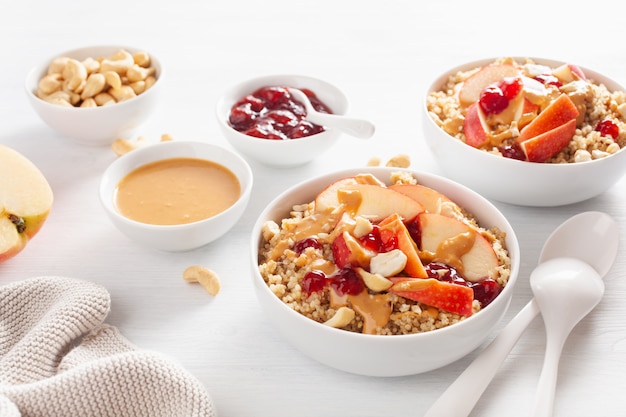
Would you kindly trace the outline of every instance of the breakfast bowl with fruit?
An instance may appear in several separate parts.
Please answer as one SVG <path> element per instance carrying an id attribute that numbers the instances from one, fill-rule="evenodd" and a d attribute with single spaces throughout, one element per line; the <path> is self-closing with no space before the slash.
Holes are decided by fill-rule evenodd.
<path id="1" fill-rule="evenodd" d="M 87 47 L 61 52 L 43 60 L 30 71 L 26 78 L 25 87 L 27 97 L 31 105 L 40 118 L 50 127 L 65 137 L 84 145 L 102 146 L 109 145 L 116 139 L 129 137 L 152 116 L 158 104 L 162 88 L 164 72 L 159 59 L 153 54 L 141 48 L 113 45 L 104 45 Z"/>
<path id="2" fill-rule="evenodd" d="M 306 355 L 328 366 L 351 373 L 373 376 L 398 376 L 422 373 L 445 366 L 466 355 L 485 341 L 508 309 L 517 279 L 520 262 L 519 246 L 514 230 L 500 211 L 486 199 L 464 186 L 445 178 L 428 173 L 389 167 L 374 167 L 339 171 L 308 180 L 287 190 L 273 200 L 262 213 L 253 227 L 250 254 L 255 292 L 262 308 L 282 337 Z"/>
<path id="3" fill-rule="evenodd" d="M 246 157 L 269 166 L 286 168 L 306 164 L 330 149 L 339 139 L 341 132 L 337 129 L 314 123 L 307 119 L 307 112 L 303 103 L 291 93 L 290 89 L 298 89 L 306 95 L 316 111 L 324 114 L 345 115 L 348 107 L 348 100 L 339 88 L 323 80 L 313 77 L 301 75 L 286 74 L 262 76 L 248 80 L 231 87 L 221 96 L 216 106 L 216 115 L 218 123 L 224 136 L 235 149 Z"/>
<path id="4" fill-rule="evenodd" d="M 139 147 L 121 156 L 108 167 L 102 176 L 99 191 L 102 207 L 115 227 L 130 239 L 145 247 L 168 252 L 178 252 L 192 250 L 208 244 L 222 237 L 239 221 L 249 201 L 253 182 L 253 174 L 247 162 L 233 151 L 213 144 L 191 141 L 166 141 Z"/>
<path id="5" fill-rule="evenodd" d="M 626 89 L 611 79 L 594 71 L 572 64 L 537 58 L 513 58 L 509 57 L 476 61 L 451 69 L 436 79 L 428 88 L 422 114 L 424 138 L 445 175 L 473 189 L 488 198 L 508 203 L 527 206 L 558 206 L 579 202 L 598 196 L 615 184 L 626 171 L 626 153 L 622 150 L 626 145 Z"/>

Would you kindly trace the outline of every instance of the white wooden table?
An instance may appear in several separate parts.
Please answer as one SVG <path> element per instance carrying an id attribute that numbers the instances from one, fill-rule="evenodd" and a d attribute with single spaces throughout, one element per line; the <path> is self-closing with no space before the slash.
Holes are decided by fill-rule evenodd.
<path id="1" fill-rule="evenodd" d="M 420 106 L 426 86 L 439 72 L 468 60 L 507 55 L 547 57 L 577 63 L 604 73 L 626 85 L 626 56 L 622 48 L 623 30 L 614 17 L 613 3 L 602 0 L 582 9 L 579 5 L 532 1 L 516 6 L 480 0 L 471 2 L 363 1 L 329 1 L 300 3 L 284 0 L 255 1 L 99 2 L 23 0 L 0 5 L 0 142 L 18 149 L 40 167 L 53 187 L 56 204 L 42 231 L 19 256 L 0 265 L 0 284 L 42 275 L 63 275 L 94 281 L 105 286 L 112 295 L 112 310 L 107 320 L 138 346 L 168 354 L 199 378 L 213 397 L 222 416 L 421 416 L 475 356 L 476 352 L 442 369 L 420 375 L 398 378 L 373 378 L 347 374 L 319 364 L 286 345 L 261 312 L 251 286 L 251 271 L 244 253 L 252 225 L 265 204 L 285 188 L 300 181 L 334 169 L 363 166 L 374 156 L 385 160 L 401 152 L 411 155 L 412 168 L 440 173 L 421 136 Z M 367 143 L 348 137 L 312 164 L 288 170 L 274 169 L 251 163 L 256 183 L 247 212 L 237 226 L 220 241 L 189 253 L 163 254 L 140 247 L 115 230 L 99 205 L 97 190 L 102 172 L 116 157 L 110 149 L 79 146 L 48 129 L 27 104 L 23 83 L 29 69 L 43 57 L 89 44 L 119 44 L 143 47 L 159 56 L 167 70 L 166 94 L 157 113 L 138 133 L 155 142 L 165 132 L 177 139 L 204 141 L 229 146 L 219 132 L 213 110 L 218 97 L 228 85 L 259 75 L 278 73 L 300 73 L 320 77 L 339 85 L 350 99 L 350 115 L 370 118 L 377 126 L 377 134 Z M 563 351 L 554 416 L 625 416 L 624 391 L 626 364 L 626 256 L 622 250 L 606 281 L 607 293 L 600 305 L 575 329 Z M 523 257 L 520 279 L 510 309 L 498 329 L 505 325 L 532 296 L 527 279 L 546 237 L 561 222 L 580 211 L 599 210 L 611 214 L 626 231 L 626 178 L 601 196 L 583 203 L 557 208 L 532 208 L 496 203 L 509 218 L 519 237 Z M 519 342 L 476 407 L 472 416 L 527 416 L 541 367 L 545 340 L 542 321 L 538 317 Z M 192 264 L 203 264 L 220 273 L 223 289 L 215 299 L 181 279 L 182 269 Z"/>

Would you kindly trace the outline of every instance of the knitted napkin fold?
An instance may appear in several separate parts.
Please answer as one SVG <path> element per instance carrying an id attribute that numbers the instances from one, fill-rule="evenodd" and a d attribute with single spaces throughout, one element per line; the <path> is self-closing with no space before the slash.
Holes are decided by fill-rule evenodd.
<path id="1" fill-rule="evenodd" d="M 110 309 L 110 294 L 101 286 L 90 282 L 64 277 L 38 277 L 0 286 L 0 417 L 7 417 L 162 417 L 215 417 L 217 413 L 213 401 L 199 380 L 169 358 L 154 352 L 139 349 L 124 337 L 117 328 L 103 322 Z"/>

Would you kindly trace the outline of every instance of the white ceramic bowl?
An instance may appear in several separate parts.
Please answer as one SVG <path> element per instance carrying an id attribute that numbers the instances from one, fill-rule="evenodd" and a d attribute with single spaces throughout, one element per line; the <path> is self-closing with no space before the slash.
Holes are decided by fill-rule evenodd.
<path id="1" fill-rule="evenodd" d="M 308 88 L 336 114 L 342 115 L 346 113 L 348 106 L 347 98 L 338 88 L 320 79 L 301 75 L 270 75 L 256 78 L 238 84 L 228 89 L 217 102 L 216 109 L 216 115 L 218 123 L 225 137 L 234 148 L 245 156 L 269 166 L 282 167 L 291 167 L 308 163 L 330 149 L 337 141 L 340 135 L 339 131 L 328 128 L 324 132 L 294 140 L 267 140 L 249 136 L 236 130 L 229 125 L 228 120 L 231 108 L 237 101 L 261 87 L 268 86 L 276 86 L 302 88 Z"/>
<path id="2" fill-rule="evenodd" d="M 286 305 L 268 288 L 258 269 L 258 253 L 263 224 L 268 220 L 279 221 L 287 215 L 293 205 L 312 201 L 317 194 L 334 180 L 364 172 L 372 173 L 381 180 L 388 182 L 389 174 L 399 169 L 379 167 L 346 170 L 328 174 L 306 181 L 287 190 L 274 199 L 261 214 L 252 230 L 250 260 L 252 265 L 254 287 L 259 301 L 268 318 L 285 340 L 310 357 L 331 367 L 352 373 L 373 376 L 398 376 L 422 373 L 445 366 L 467 355 L 487 339 L 508 308 L 516 283 L 520 262 L 519 245 L 514 231 L 502 213 L 487 200 L 469 189 L 449 180 L 429 173 L 412 171 L 421 183 L 443 193 L 474 214 L 481 224 L 486 227 L 496 226 L 506 233 L 506 242 L 512 263 L 509 283 L 492 303 L 478 313 L 460 322 L 447 327 L 429 332 L 409 335 L 384 336 L 355 333 L 323 325 L 296 312 Z"/>
<path id="3" fill-rule="evenodd" d="M 155 68 L 157 81 L 151 88 L 134 98 L 111 105 L 93 108 L 66 107 L 52 104 L 35 96 L 39 81 L 47 72 L 49 66 L 53 59 L 63 55 L 80 60 L 110 55 L 122 49 L 132 53 L 144 51 L 138 48 L 111 45 L 109 46 L 92 46 L 58 53 L 44 60 L 30 71 L 25 80 L 25 87 L 27 96 L 34 110 L 47 125 L 64 136 L 84 145 L 93 145 L 98 146 L 109 145 L 117 138 L 129 138 L 137 128 L 146 122 L 156 109 L 162 89 L 164 73 L 163 68 L 158 58 L 147 51 L 151 57 L 151 65 Z"/>
<path id="4" fill-rule="evenodd" d="M 428 113 L 425 99 L 422 105 L 422 121 L 424 137 L 437 162 L 446 176 L 473 189 L 488 198 L 512 204 L 527 206 L 559 206 L 583 201 L 599 195 L 615 184 L 626 171 L 626 151 L 623 149 L 612 155 L 604 158 L 585 162 L 562 164 L 532 163 L 493 155 L 465 144 L 449 135 L 437 126 Z M 482 66 L 491 63 L 495 59 L 486 59 L 461 65 L 443 74 L 430 84 L 426 92 L 426 96 L 434 91 L 440 90 L 450 75 Z M 611 91 L 624 90 L 617 82 L 586 68 L 582 68 L 588 78 L 603 84 Z M 545 59 L 533 58 L 538 63 L 556 67 L 564 63 Z"/>
<path id="5" fill-rule="evenodd" d="M 228 232 L 241 217 L 248 203 L 253 183 L 252 172 L 246 161 L 235 153 L 227 149 L 207 143 L 179 141 L 161 142 L 136 149 L 122 156 L 113 162 L 103 174 L 99 191 L 100 200 L 108 216 L 114 225 L 123 233 L 133 240 L 145 246 L 164 251 L 174 252 L 194 249 L 214 241 Z M 115 208 L 114 195 L 119 182 L 129 173 L 139 167 L 152 162 L 177 157 L 186 157 L 203 159 L 220 164 L 234 173 L 240 182 L 241 192 L 239 199 L 226 210 L 212 217 L 196 222 L 179 225 L 154 225 L 143 223 L 126 218 Z"/>

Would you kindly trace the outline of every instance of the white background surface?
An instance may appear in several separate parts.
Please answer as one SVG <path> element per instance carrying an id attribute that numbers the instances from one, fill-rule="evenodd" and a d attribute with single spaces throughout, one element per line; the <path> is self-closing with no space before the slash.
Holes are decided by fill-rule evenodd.
<path id="1" fill-rule="evenodd" d="M 55 190 L 54 209 L 41 232 L 18 257 L 0 265 L 0 284 L 42 275 L 64 275 L 104 284 L 112 295 L 112 310 L 107 320 L 138 346 L 169 355 L 199 378 L 213 397 L 221 416 L 421 416 L 472 359 L 477 352 L 442 369 L 420 375 L 398 378 L 374 378 L 351 375 L 322 366 L 286 345 L 261 313 L 252 289 L 247 253 L 250 229 L 265 204 L 291 184 L 334 169 L 364 166 L 371 156 L 385 160 L 398 153 L 410 154 L 413 168 L 440 173 L 422 139 L 419 113 L 425 87 L 440 72 L 465 61 L 505 55 L 543 57 L 572 62 L 596 70 L 626 85 L 626 54 L 623 47 L 623 27 L 610 1 L 595 1 L 584 6 L 568 2 L 404 1 L 185 1 L 166 2 L 109 0 L 105 2 L 59 0 L 51 2 L 26 0 L 1 3 L 0 9 L 0 142 L 21 151 L 40 167 Z M 138 132 L 153 142 L 166 132 L 178 139 L 205 141 L 228 146 L 219 133 L 213 110 L 218 96 L 227 86 L 255 76 L 276 73 L 300 73 L 319 77 L 339 85 L 350 99 L 350 115 L 370 118 L 377 126 L 376 136 L 366 143 L 348 137 L 314 163 L 293 170 L 272 169 L 252 163 L 256 185 L 247 211 L 238 226 L 218 242 L 189 253 L 163 254 L 139 247 L 113 228 L 100 207 L 97 191 L 101 173 L 116 157 L 108 147 L 94 148 L 77 145 L 51 131 L 27 105 L 23 83 L 29 69 L 42 59 L 65 50 L 93 44 L 120 44 L 142 47 L 158 55 L 167 71 L 165 96 L 157 114 Z M 606 281 L 607 294 L 601 303 L 574 331 L 563 352 L 554 416 L 626 416 L 623 394 L 626 366 L 626 257 L 622 251 Z M 532 296 L 527 279 L 546 237 L 561 222 L 580 211 L 601 210 L 611 214 L 626 231 L 626 178 L 603 195 L 583 203 L 557 208 L 529 208 L 496 203 L 508 216 L 519 237 L 523 256 L 520 280 L 508 314 L 498 328 L 504 326 Z M 527 416 L 543 358 L 544 336 L 542 320 L 537 318 L 517 345 L 474 410 L 473 416 Z M 222 277 L 222 292 L 214 298 L 180 278 L 184 267 L 198 263 L 214 269 Z"/>

